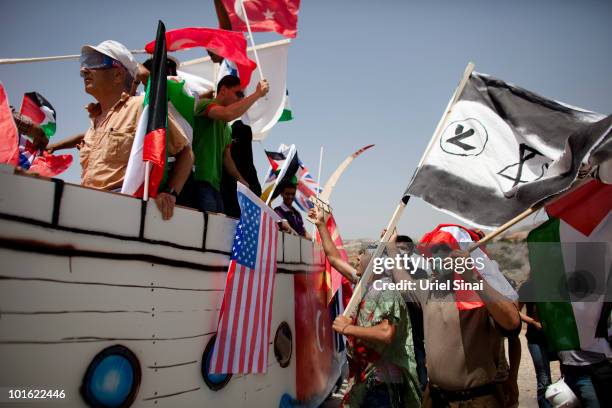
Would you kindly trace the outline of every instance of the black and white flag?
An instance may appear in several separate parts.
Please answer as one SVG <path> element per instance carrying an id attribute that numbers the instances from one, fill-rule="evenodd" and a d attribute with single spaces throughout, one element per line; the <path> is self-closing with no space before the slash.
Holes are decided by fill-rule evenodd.
<path id="1" fill-rule="evenodd" d="M 486 75 L 473 72 L 451 110 L 444 126 L 431 143 L 405 194 L 417 196 L 434 206 L 479 226 L 494 227 L 501 225 L 543 199 L 567 189 L 577 177 L 581 163 L 596 165 L 612 158 L 612 115 L 608 117 L 545 98 L 526 90 Z"/>

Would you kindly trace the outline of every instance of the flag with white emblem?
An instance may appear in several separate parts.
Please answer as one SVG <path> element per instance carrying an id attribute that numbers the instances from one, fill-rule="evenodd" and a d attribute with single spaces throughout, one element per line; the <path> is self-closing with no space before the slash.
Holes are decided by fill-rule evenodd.
<path id="1" fill-rule="evenodd" d="M 276 268 L 278 229 L 276 223 L 280 220 L 276 213 L 246 187 L 239 183 L 237 191 L 241 214 L 234 240 L 213 353 L 211 357 L 210 374 L 263 373 L 267 371 L 273 293 Z"/>
<path id="2" fill-rule="evenodd" d="M 231 25 L 231 30 L 247 32 L 246 20 L 247 16 L 252 31 L 274 31 L 286 37 L 295 38 L 297 34 L 297 23 L 300 0 L 221 0 L 224 9 Z M 246 12 L 246 18 L 243 12 L 243 5 Z"/>
<path id="3" fill-rule="evenodd" d="M 612 117 L 584 110 L 545 98 L 532 92 L 484 74 L 473 72 L 440 129 L 431 141 L 405 194 L 417 196 L 436 207 L 474 224 L 486 227 L 499 226 L 545 198 L 568 189 L 576 178 L 582 163 L 593 167 L 612 157 Z"/>

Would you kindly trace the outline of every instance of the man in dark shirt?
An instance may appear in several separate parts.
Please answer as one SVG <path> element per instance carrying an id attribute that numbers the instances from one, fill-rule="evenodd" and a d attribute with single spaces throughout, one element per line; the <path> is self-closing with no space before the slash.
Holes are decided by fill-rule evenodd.
<path id="1" fill-rule="evenodd" d="M 302 218 L 298 210 L 294 209 L 293 204 L 297 189 L 295 185 L 291 183 L 285 183 L 279 187 L 280 193 L 284 203 L 273 210 L 287 223 L 289 227 L 299 235 L 309 240 L 312 239 L 311 235 L 305 230 Z M 282 229 L 287 229 L 286 225 L 283 224 Z"/>

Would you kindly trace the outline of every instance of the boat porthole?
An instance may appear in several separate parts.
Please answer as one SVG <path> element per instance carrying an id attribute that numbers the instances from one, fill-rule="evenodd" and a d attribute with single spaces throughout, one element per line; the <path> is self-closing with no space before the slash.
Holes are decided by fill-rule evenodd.
<path id="1" fill-rule="evenodd" d="M 282 322 L 277 329 L 274 340 L 274 350 L 275 356 L 280 366 L 284 368 L 288 366 L 290 362 L 292 354 L 292 333 L 289 324 L 285 322 Z"/>
<path id="2" fill-rule="evenodd" d="M 209 374 L 210 362 L 215 342 L 216 336 L 217 335 L 213 335 L 206 346 L 202 358 L 201 373 L 205 383 L 210 390 L 217 391 L 225 387 L 230 380 L 232 376 L 231 374 Z"/>
<path id="3" fill-rule="evenodd" d="M 97 354 L 87 368 L 80 391 L 87 404 L 91 407 L 100 408 L 118 408 L 129 407 L 133 402 L 138 391 L 141 379 L 141 369 L 137 358 L 127 347 L 116 345 L 106 348 Z"/>

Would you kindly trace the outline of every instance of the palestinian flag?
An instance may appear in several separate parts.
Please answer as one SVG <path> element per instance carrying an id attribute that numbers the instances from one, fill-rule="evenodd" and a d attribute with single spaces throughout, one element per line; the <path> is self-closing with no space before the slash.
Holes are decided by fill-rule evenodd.
<path id="1" fill-rule="evenodd" d="M 155 198 L 166 176 L 167 148 L 166 132 L 168 111 L 167 97 L 168 93 L 167 86 L 167 60 L 165 30 L 164 24 L 159 21 L 152 67 L 145 95 L 143 112 L 140 117 L 127 168 L 125 180 L 121 192 L 139 197 L 144 197 L 145 185 L 146 161 L 151 164 L 148 188 L 148 197 Z"/>
<path id="2" fill-rule="evenodd" d="M 266 179 L 262 188 L 262 194 L 261 199 L 268 203 L 279 195 L 278 186 L 286 182 L 291 182 L 297 185 L 296 174 L 300 168 L 300 164 L 295 145 L 287 146 L 282 144 L 277 151 L 265 151 L 271 166 Z"/>
<path id="3" fill-rule="evenodd" d="M 612 351 L 607 341 L 607 321 L 610 314 L 609 291 L 607 286 L 612 258 L 612 218 L 609 213 L 612 208 L 612 186 L 594 180 L 546 207 L 550 219 L 528 235 L 529 256 L 531 267 L 531 292 L 522 295 L 523 301 L 537 301 L 538 311 L 549 346 L 552 351 L 583 349 L 606 354 L 608 358 L 612 357 Z"/>
<path id="4" fill-rule="evenodd" d="M 29 92 L 24 94 L 23 100 L 21 105 L 20 114 L 29 118 L 36 124 L 40 126 L 48 139 L 56 133 L 56 112 L 52 105 L 41 95 L 36 92 Z"/>
<path id="5" fill-rule="evenodd" d="M 168 114 L 173 118 L 175 123 L 181 128 L 183 132 L 188 138 L 191 145 L 193 138 L 194 112 L 194 108 L 196 101 L 185 80 L 180 77 L 167 77 Z M 144 182 L 145 164 L 143 157 L 144 138 L 147 126 L 147 117 L 144 111 L 148 112 L 148 99 L 145 95 L 145 108 L 139 120 L 132 148 L 121 193 L 142 197 L 142 192 L 141 188 Z M 149 88 L 147 88 L 147 96 L 149 92 Z"/>
<path id="6" fill-rule="evenodd" d="M 293 115 L 290 101 L 289 96 L 288 89 L 286 92 L 285 103 L 283 111 L 280 118 L 279 117 L 279 122 L 284 121 L 289 121 L 294 119 Z"/>

